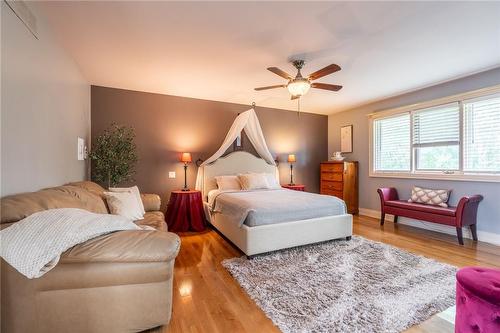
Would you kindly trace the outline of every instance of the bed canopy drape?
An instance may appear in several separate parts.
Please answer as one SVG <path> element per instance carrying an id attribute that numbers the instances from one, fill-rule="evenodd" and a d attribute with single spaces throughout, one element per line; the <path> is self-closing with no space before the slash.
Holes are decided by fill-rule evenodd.
<path id="1" fill-rule="evenodd" d="M 258 154 L 264 160 L 271 165 L 276 165 L 276 164 L 268 148 L 257 116 L 253 108 L 238 115 L 228 132 L 220 148 L 210 157 L 199 166 L 196 181 L 196 190 L 202 190 L 203 184 L 204 166 L 213 162 L 222 156 L 238 137 L 243 130 Z"/>

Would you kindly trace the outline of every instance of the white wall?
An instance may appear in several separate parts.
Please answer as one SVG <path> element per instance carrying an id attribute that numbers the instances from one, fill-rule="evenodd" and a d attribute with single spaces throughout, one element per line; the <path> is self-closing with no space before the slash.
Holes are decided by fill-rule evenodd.
<path id="1" fill-rule="evenodd" d="M 1 195 L 36 190 L 45 187 L 59 185 L 66 182 L 86 179 L 86 162 L 77 160 L 77 136 L 89 139 L 90 125 L 90 86 L 82 76 L 74 62 L 58 44 L 44 20 L 43 15 L 32 2 L 28 5 L 37 19 L 38 33 L 38 40 L 34 37 L 6 4 L 1 0 L 1 173 Z"/>
<path id="2" fill-rule="evenodd" d="M 359 160 L 360 209 L 380 211 L 379 197 L 376 191 L 378 187 L 393 187 L 397 188 L 401 198 L 408 198 L 412 187 L 418 185 L 423 187 L 452 189 L 451 203 L 455 205 L 461 196 L 473 194 L 483 194 L 484 200 L 479 204 L 477 229 L 483 232 L 478 236 L 484 235 L 483 239 L 489 239 L 493 242 L 500 244 L 500 206 L 497 201 L 500 196 L 500 183 L 438 180 L 382 178 L 369 177 L 369 120 L 367 115 L 370 113 L 401 106 L 408 105 L 496 85 L 500 83 L 500 68 L 494 69 L 406 94 L 394 97 L 329 116 L 329 125 L 328 144 L 329 156 L 340 149 L 340 126 L 353 124 L 353 153 L 346 155 L 348 160 Z"/>

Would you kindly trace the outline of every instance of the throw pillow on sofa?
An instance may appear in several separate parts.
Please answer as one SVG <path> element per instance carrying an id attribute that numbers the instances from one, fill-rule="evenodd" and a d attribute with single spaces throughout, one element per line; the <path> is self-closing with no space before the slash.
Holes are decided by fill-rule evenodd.
<path id="1" fill-rule="evenodd" d="M 133 194 L 135 196 L 141 211 L 144 216 L 145 212 L 145 209 L 143 204 L 138 186 L 132 186 L 134 187 L 124 188 L 117 188 L 119 187 L 113 188 L 109 188 L 109 191 L 112 192 L 129 192 Z"/>
<path id="2" fill-rule="evenodd" d="M 140 220 L 144 218 L 144 214 L 141 209 L 137 201 L 135 194 L 128 192 L 104 192 L 103 194 L 105 198 L 109 208 L 111 214 L 118 215 L 134 220 Z"/>
<path id="3" fill-rule="evenodd" d="M 431 189 L 427 189 L 415 186 L 414 186 L 412 190 L 411 196 L 408 202 L 423 203 L 421 204 L 435 205 L 443 207 L 448 207 L 447 203 L 449 199 L 450 193 L 452 191 L 443 189 L 439 190 Z"/>

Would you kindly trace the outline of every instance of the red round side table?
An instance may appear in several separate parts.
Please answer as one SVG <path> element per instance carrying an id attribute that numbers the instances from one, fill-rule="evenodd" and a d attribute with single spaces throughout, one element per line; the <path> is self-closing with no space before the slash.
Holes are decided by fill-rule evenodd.
<path id="1" fill-rule="evenodd" d="M 280 185 L 284 188 L 299 191 L 305 191 L 305 185 L 299 184 L 289 185 L 291 184 L 287 184 L 285 185 Z"/>
<path id="2" fill-rule="evenodd" d="M 171 194 L 166 214 L 166 221 L 170 232 L 171 231 L 181 232 L 192 231 L 204 231 L 206 223 L 203 209 L 202 196 L 200 191 L 192 190 L 187 191 L 172 191 Z"/>

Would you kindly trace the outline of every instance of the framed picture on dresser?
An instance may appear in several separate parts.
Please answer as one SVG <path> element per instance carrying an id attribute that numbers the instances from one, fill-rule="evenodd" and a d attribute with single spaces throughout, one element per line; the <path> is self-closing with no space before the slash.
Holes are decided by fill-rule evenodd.
<path id="1" fill-rule="evenodd" d="M 348 125 L 346 126 L 342 126 L 340 131 L 341 145 L 341 152 L 344 153 L 352 153 L 353 151 L 353 125 Z"/>

